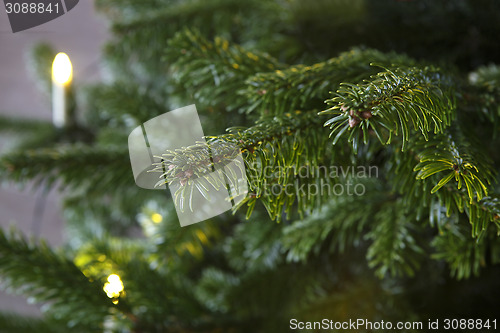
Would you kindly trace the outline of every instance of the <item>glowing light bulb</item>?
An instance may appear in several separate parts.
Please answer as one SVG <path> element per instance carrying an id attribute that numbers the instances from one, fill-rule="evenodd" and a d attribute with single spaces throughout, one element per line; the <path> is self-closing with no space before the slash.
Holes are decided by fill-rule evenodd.
<path id="1" fill-rule="evenodd" d="M 71 62 L 67 54 L 60 52 L 56 56 L 53 62 L 52 68 L 53 80 L 62 85 L 68 84 L 72 79 L 72 73 L 73 71 Z"/>
<path id="2" fill-rule="evenodd" d="M 122 282 L 120 277 L 116 274 L 112 274 L 108 276 L 107 281 L 104 286 L 103 289 L 106 293 L 109 298 L 115 298 L 119 297 L 121 292 L 124 290 L 124 286 Z"/>
<path id="3" fill-rule="evenodd" d="M 161 223 L 163 219 L 162 215 L 158 214 L 159 213 L 155 213 L 151 216 L 151 220 L 155 223 Z"/>

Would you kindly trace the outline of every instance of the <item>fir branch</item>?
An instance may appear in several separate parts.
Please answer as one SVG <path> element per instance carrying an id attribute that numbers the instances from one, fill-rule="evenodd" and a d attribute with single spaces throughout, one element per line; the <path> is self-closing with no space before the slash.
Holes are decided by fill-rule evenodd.
<path id="1" fill-rule="evenodd" d="M 133 179 L 129 164 L 128 154 L 120 149 L 80 145 L 70 145 L 49 149 L 49 148 L 12 153 L 3 156 L 0 161 L 2 176 L 23 184 L 33 179 L 39 184 L 43 179 L 47 186 L 52 186 L 59 180 L 63 186 L 84 187 L 90 192 L 107 192 L 111 189 L 115 190 L 121 186 L 128 186 L 133 184 Z"/>
<path id="2" fill-rule="evenodd" d="M 132 323 L 133 331 L 160 331 L 167 328 L 182 328 L 187 331 L 197 326 L 206 324 L 206 319 L 202 317 L 203 309 L 194 297 L 193 292 L 194 287 L 190 279 L 185 276 L 183 269 L 189 269 L 188 265 L 170 262 L 169 266 L 158 269 L 155 262 L 146 251 L 146 244 L 144 240 L 112 238 L 93 240 L 80 249 L 75 259 L 76 263 L 88 277 L 97 280 L 112 274 L 119 274 L 125 289 L 115 301 L 118 301 L 116 309 L 124 314 L 127 319 Z M 149 309 L 146 314 L 145 309 Z"/>
<path id="3" fill-rule="evenodd" d="M 418 229 L 411 223 L 415 220 L 414 216 L 401 213 L 405 211 L 398 207 L 402 201 L 394 201 L 394 202 L 383 205 L 374 217 L 377 222 L 376 226 L 366 235 L 366 238 L 373 241 L 368 249 L 367 256 L 369 266 L 375 268 L 376 275 L 382 278 L 387 275 L 394 276 L 400 276 L 404 275 L 413 276 L 416 270 L 420 267 L 424 252 L 418 244 L 416 240 L 415 233 Z"/>
<path id="4" fill-rule="evenodd" d="M 497 233 L 500 228 L 500 200 L 498 195 L 484 198 L 480 201 L 468 201 L 467 193 L 463 190 L 457 194 L 449 196 L 445 199 L 441 199 L 447 208 L 455 204 L 458 210 L 458 211 L 467 213 L 471 227 L 471 231 L 472 237 L 481 237 L 485 235 L 491 221 L 497 225 Z M 452 193 L 455 191 L 449 191 Z"/>
<path id="5" fill-rule="evenodd" d="M 31 297 L 37 302 L 49 302 L 45 307 L 50 313 L 54 313 L 61 319 L 75 326 L 84 328 L 88 331 L 97 331 L 101 328 L 101 324 L 111 305 L 110 300 L 106 298 L 101 285 L 97 282 L 88 280 L 69 258 L 54 252 L 43 242 L 37 245 L 28 243 L 24 238 L 15 234 L 8 235 L 0 229 L 0 273 L 3 282 L 9 291 Z"/>
<path id="6" fill-rule="evenodd" d="M 173 205 L 157 205 L 153 200 L 146 204 L 138 218 L 144 233 L 150 240 L 151 246 L 146 247 L 153 265 L 157 266 L 159 271 L 166 271 L 173 261 L 186 261 L 190 257 L 200 260 L 204 257 L 206 249 L 211 247 L 222 237 L 219 225 L 221 221 L 214 222 L 210 220 L 194 225 L 189 228 L 179 228 L 179 222 L 176 216 Z"/>
<path id="7" fill-rule="evenodd" d="M 47 121 L 39 120 L 35 120 L 31 118 L 19 118 L 11 116 L 0 115 L 0 131 L 5 132 L 12 132 L 22 134 L 32 134 L 29 132 L 37 131 L 41 131 L 45 132 L 53 129 L 53 125 Z"/>
<path id="8" fill-rule="evenodd" d="M 238 285 L 240 281 L 235 275 L 218 270 L 214 268 L 209 268 L 204 270 L 201 277 L 196 286 L 196 295 L 201 304 L 212 311 L 218 313 L 228 313 L 231 307 L 231 305 L 228 299 L 228 294 L 230 290 Z M 220 286 L 226 286 L 223 288 Z"/>
<path id="9" fill-rule="evenodd" d="M 478 116 L 485 118 L 494 125 L 492 133 L 487 133 L 495 139 L 499 127 L 500 121 L 500 66 L 492 64 L 485 66 L 480 67 L 473 72 L 469 74 L 469 80 L 468 84 L 464 85 L 464 91 L 463 95 L 464 102 L 462 108 L 469 112 L 471 121 L 477 122 Z"/>
<path id="10" fill-rule="evenodd" d="M 197 18 L 212 28 L 216 28 L 214 23 L 219 23 L 228 24 L 232 20 L 227 17 L 225 21 L 213 22 L 222 19 L 219 17 L 213 17 L 214 13 L 219 12 L 217 16 L 223 13 L 239 11 L 243 9 L 251 10 L 260 1 L 250 1 L 245 4 L 232 0 L 219 0 L 210 2 L 200 1 L 191 1 L 187 4 L 182 1 L 171 1 L 171 6 L 153 6 L 158 5 L 155 1 L 147 0 L 151 3 L 146 3 L 142 8 L 148 15 L 133 16 L 129 15 L 124 15 L 120 18 L 115 18 L 116 23 L 112 29 L 117 33 L 124 34 L 133 32 L 153 26 L 163 24 L 167 21 L 171 22 L 168 28 L 160 30 L 163 32 L 172 32 L 181 28 Z M 105 2 L 98 3 L 98 9 L 103 10 L 111 10 L 109 1 Z M 130 12 L 130 9 L 122 10 L 126 7 L 121 6 L 113 8 L 116 14 L 116 8 L 121 9 L 123 13 Z M 137 8 L 137 3 L 132 5 Z M 201 29 L 202 25 L 197 27 Z"/>
<path id="11" fill-rule="evenodd" d="M 40 120 L 27 119 L 8 116 L 0 116 L 0 132 L 2 136 L 11 135 L 15 138 L 13 148 L 20 150 L 32 149 L 50 146 L 54 143 L 62 140 L 67 137 L 65 131 L 56 129 L 51 123 Z"/>
<path id="12" fill-rule="evenodd" d="M 231 268 L 238 272 L 248 272 L 263 271 L 273 269 L 284 263 L 282 240 L 282 236 L 283 226 L 279 224 L 270 222 L 265 223 L 261 223 L 266 213 L 256 210 L 249 220 L 238 224 L 234 229 L 234 234 L 230 237 L 226 238 L 223 249 L 229 264 Z"/>
<path id="13" fill-rule="evenodd" d="M 28 332 L 47 333 L 62 333 L 67 332 L 68 328 L 64 325 L 55 321 L 51 320 L 37 318 L 33 317 L 33 318 L 16 314 L 6 313 L 0 313 L 0 326 L 3 333 L 24 333 Z M 83 333 L 86 332 L 75 327 L 72 331 L 79 333 Z"/>
<path id="14" fill-rule="evenodd" d="M 466 227 L 462 224 L 448 223 L 446 232 L 441 233 L 434 238 L 432 245 L 437 252 L 431 256 L 438 260 L 445 260 L 448 264 L 451 271 L 451 275 L 459 279 L 467 279 L 472 276 L 478 276 L 480 269 L 486 265 L 486 261 L 487 241 L 479 241 L 469 236 Z"/>
<path id="15" fill-rule="evenodd" d="M 426 68 L 422 69 L 415 67 L 411 68 L 400 68 L 381 72 L 365 83 L 359 84 L 342 84 L 337 92 L 337 96 L 326 101 L 331 107 L 321 113 L 336 115 L 324 124 L 332 129 L 331 135 L 336 135 L 333 141 L 334 145 L 347 130 L 349 134 L 349 140 L 356 149 L 361 138 L 365 144 L 368 140 L 368 135 L 371 130 L 382 144 L 387 144 L 391 142 L 393 136 L 402 135 L 402 149 L 409 140 L 411 124 L 416 131 L 420 131 L 425 139 L 428 139 L 430 132 L 441 133 L 450 123 L 454 116 L 455 102 L 445 79 L 434 68 Z"/>
<path id="16" fill-rule="evenodd" d="M 27 56 L 27 67 L 30 74 L 35 81 L 39 89 L 47 100 L 50 101 L 52 88 L 52 63 L 57 53 L 51 44 L 39 43 L 32 48 Z"/>
<path id="17" fill-rule="evenodd" d="M 372 218 L 380 208 L 383 203 L 391 200 L 391 196 L 377 179 L 350 179 L 353 183 L 365 185 L 365 195 L 359 197 L 355 196 L 338 196 L 333 198 L 317 211 L 303 219 L 299 220 L 284 228 L 282 240 L 284 249 L 287 253 L 287 260 L 294 262 L 299 261 L 306 262 L 311 255 L 318 255 L 322 250 L 335 251 L 341 253 L 353 246 L 360 246 L 363 242 L 363 234 L 369 226 Z"/>
<path id="18" fill-rule="evenodd" d="M 146 79 L 152 76 L 164 77 L 167 67 L 164 63 L 160 62 L 165 48 L 165 41 L 173 37 L 175 33 L 187 27 L 203 31 L 205 36 L 210 37 L 222 35 L 226 38 L 235 37 L 235 42 L 252 41 L 262 39 L 267 45 L 271 44 L 269 33 L 270 29 L 265 29 L 276 22 L 281 9 L 279 5 L 260 0 L 255 0 L 243 2 L 235 0 L 218 0 L 212 1 L 197 0 L 187 2 L 181 1 L 175 2 L 168 6 L 160 6 L 156 8 L 149 8 L 144 15 L 125 15 L 121 17 L 114 16 L 115 21 L 112 28 L 116 41 L 107 45 L 106 52 L 111 60 L 122 70 L 126 68 L 136 76 Z M 262 17 L 268 18 L 265 25 L 262 25 Z M 117 10 L 110 10 L 111 15 L 115 14 Z M 102 7 L 106 10 L 106 6 Z"/>
<path id="19" fill-rule="evenodd" d="M 302 112 L 298 111 L 294 114 L 289 113 L 269 120 L 263 119 L 249 129 L 233 128 L 229 129 L 230 133 L 215 137 L 209 137 L 208 143 L 202 143 L 174 151 L 169 151 L 158 158 L 151 171 L 161 173 L 159 184 L 181 184 L 174 195 L 177 207 L 186 207 L 190 204 L 194 186 L 203 196 L 208 197 L 210 190 L 217 190 L 227 185 L 221 180 L 226 179 L 235 187 L 239 181 L 242 170 L 240 163 L 235 158 L 241 151 L 246 168 L 246 177 L 251 193 L 234 208 L 237 209 L 244 204 L 248 205 L 247 216 L 251 215 L 257 199 L 262 201 L 272 219 L 281 220 L 283 213 L 290 214 L 296 202 L 300 213 L 308 211 L 319 205 L 327 197 L 328 193 L 321 195 L 303 195 L 295 188 L 304 189 L 311 184 L 320 188 L 325 181 L 329 187 L 338 180 L 319 171 L 310 177 L 297 177 L 300 168 L 313 168 L 320 165 L 330 165 L 331 156 L 326 144 L 327 136 L 319 125 L 323 120 L 312 112 Z M 272 186 L 281 187 L 279 194 L 270 192 Z M 230 168 L 223 168 L 233 161 L 235 162 Z M 211 172 L 214 167 L 216 172 Z"/>
<path id="20" fill-rule="evenodd" d="M 158 10 L 159 8 L 171 5 L 177 1 L 173 0 L 142 0 L 140 3 L 134 0 L 97 0 L 95 3 L 96 10 L 105 14 L 114 20 L 119 21 L 128 21 Z"/>
<path id="21" fill-rule="evenodd" d="M 93 141 L 93 136 L 87 128 L 77 126 L 73 126 L 59 129 L 54 127 L 52 123 L 43 120 L 27 119 L 8 116 L 0 116 L 0 132 L 4 132 L 9 134 L 13 134 L 18 140 L 15 145 L 16 150 L 30 150 L 50 147 L 56 144 L 67 143 L 83 142 L 87 143 Z"/>
<path id="22" fill-rule="evenodd" d="M 163 96 L 158 96 L 150 91 L 149 86 L 137 85 L 132 83 L 119 81 L 109 85 L 101 84 L 86 88 L 85 97 L 89 101 L 88 110 L 86 115 L 87 121 L 93 128 L 100 128 L 103 130 L 110 127 L 116 130 L 124 131 L 128 135 L 131 130 L 154 117 L 169 111 L 167 102 Z"/>
<path id="23" fill-rule="evenodd" d="M 251 52 L 235 44 L 231 44 L 226 40 L 219 37 L 215 38 L 214 42 L 210 42 L 195 30 L 185 30 L 179 33 L 169 41 L 166 53 L 166 59 L 172 63 L 175 79 L 185 89 L 192 92 L 195 100 L 203 105 L 213 107 L 222 106 L 230 110 L 236 110 L 247 103 L 247 99 L 234 92 L 246 88 L 245 79 L 258 72 L 272 70 L 282 67 L 276 60 L 266 54 L 258 52 Z"/>
<path id="24" fill-rule="evenodd" d="M 417 217 L 426 215 L 425 209 L 431 209 L 431 218 L 433 215 L 432 210 L 436 209 L 437 205 L 445 210 L 448 217 L 455 213 L 467 213 L 472 227 L 472 237 L 478 237 L 486 230 L 489 222 L 499 223 L 499 218 L 497 200 L 487 196 L 492 196 L 491 185 L 494 181 L 496 174 L 493 170 L 491 160 L 469 142 L 475 142 L 464 135 L 456 126 L 451 126 L 445 133 L 437 135 L 428 141 L 421 138 L 411 142 L 404 153 L 396 149 L 388 160 L 390 180 L 396 190 L 403 195 L 406 207 L 416 207 Z M 438 227 L 442 230 L 439 222 Z"/>
<path id="25" fill-rule="evenodd" d="M 418 158 L 420 162 L 415 166 L 414 171 L 417 171 L 416 179 L 425 179 L 435 174 L 447 172 L 431 190 L 431 193 L 435 193 L 442 187 L 454 178 L 457 183 L 457 189 L 459 190 L 463 187 L 467 189 L 470 202 L 475 200 L 479 201 L 484 197 L 488 196 L 488 187 L 494 179 L 494 174 L 491 168 L 491 162 L 480 154 L 471 152 L 469 143 L 464 139 L 450 134 L 448 135 L 439 135 L 427 142 L 421 141 L 417 144 L 415 148 L 418 152 Z M 459 140 L 460 146 L 459 146 L 455 140 Z"/>
<path id="26" fill-rule="evenodd" d="M 340 82 L 359 82 L 380 71 L 380 69 L 369 64 L 373 62 L 389 66 L 404 65 L 409 66 L 414 65 L 415 61 L 405 56 L 392 53 L 384 53 L 371 49 L 355 48 L 347 52 L 343 52 L 337 57 L 311 65 L 294 65 L 282 70 L 279 69 L 273 72 L 256 74 L 247 80 L 248 87 L 245 92 L 249 102 L 248 112 L 259 110 L 261 114 L 269 114 L 278 115 L 283 113 L 287 110 L 321 108 L 330 91 L 337 90 Z"/>
<path id="27" fill-rule="evenodd" d="M 499 86 L 500 80 L 500 66 L 495 64 L 491 64 L 486 66 L 482 66 L 478 68 L 473 72 L 469 76 L 471 83 L 478 86 L 484 86 L 493 89 Z"/>
<path id="28" fill-rule="evenodd" d="M 85 244 L 96 239 L 100 239 L 111 236 L 124 236 L 128 234 L 128 230 L 137 224 L 137 216 L 144 204 L 150 200 L 158 200 L 165 199 L 165 192 L 161 191 L 154 191 L 138 188 L 132 182 L 130 186 L 122 186 L 119 191 L 113 191 L 109 190 L 98 193 L 96 193 L 91 189 L 80 191 L 73 191 L 71 195 L 66 196 L 63 203 L 63 216 L 66 223 L 65 232 L 69 240 L 67 245 L 76 250 Z"/>

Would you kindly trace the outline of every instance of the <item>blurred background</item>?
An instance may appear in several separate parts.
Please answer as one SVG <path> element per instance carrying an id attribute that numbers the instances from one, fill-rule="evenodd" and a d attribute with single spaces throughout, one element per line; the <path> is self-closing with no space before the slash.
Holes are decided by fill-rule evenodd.
<path id="1" fill-rule="evenodd" d="M 101 77 L 99 67 L 102 43 L 107 39 L 107 26 L 105 21 L 96 15 L 93 0 L 83 0 L 73 10 L 54 20 L 37 27 L 16 33 L 12 33 L 7 15 L 4 10 L 0 10 L 0 114 L 26 118 L 51 120 L 50 102 L 40 92 L 30 74 L 27 64 L 28 59 L 27 54 L 34 45 L 41 42 L 48 42 L 59 52 L 64 52 L 68 54 L 73 64 L 75 81 L 80 83 L 97 81 Z M 60 202 L 57 190 L 53 190 L 46 196 L 39 190 L 21 189 L 14 185 L 3 184 L 0 188 L 0 226 L 6 228 L 10 225 L 14 225 L 28 235 L 44 238 L 52 245 L 61 245 L 63 237 L 63 224 L 60 209 Z M 25 298 L 8 295 L 0 290 L 0 309 L 31 314 L 40 314 L 36 306 L 27 304 Z M 2 138 L 0 145 L 2 151 L 8 149 L 9 142 Z"/>

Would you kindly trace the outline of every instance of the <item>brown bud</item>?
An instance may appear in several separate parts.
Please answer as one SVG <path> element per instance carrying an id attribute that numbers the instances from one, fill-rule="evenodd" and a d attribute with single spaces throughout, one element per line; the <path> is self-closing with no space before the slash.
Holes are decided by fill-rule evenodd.
<path id="1" fill-rule="evenodd" d="M 360 123 L 360 119 L 358 117 L 354 116 L 355 117 L 350 117 L 349 120 L 349 127 L 352 128 L 356 126 L 356 125 Z"/>
<path id="2" fill-rule="evenodd" d="M 371 111 L 363 111 L 360 116 L 364 119 L 368 119 L 372 117 L 372 115 Z"/>

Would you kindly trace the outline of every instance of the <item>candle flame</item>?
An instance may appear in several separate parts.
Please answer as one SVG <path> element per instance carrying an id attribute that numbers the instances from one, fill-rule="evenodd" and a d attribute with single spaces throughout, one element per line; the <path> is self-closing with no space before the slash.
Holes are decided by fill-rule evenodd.
<path id="1" fill-rule="evenodd" d="M 72 65 L 70 60 L 67 54 L 62 52 L 58 53 L 54 59 L 52 67 L 53 80 L 62 85 L 69 83 L 72 79 Z"/>

